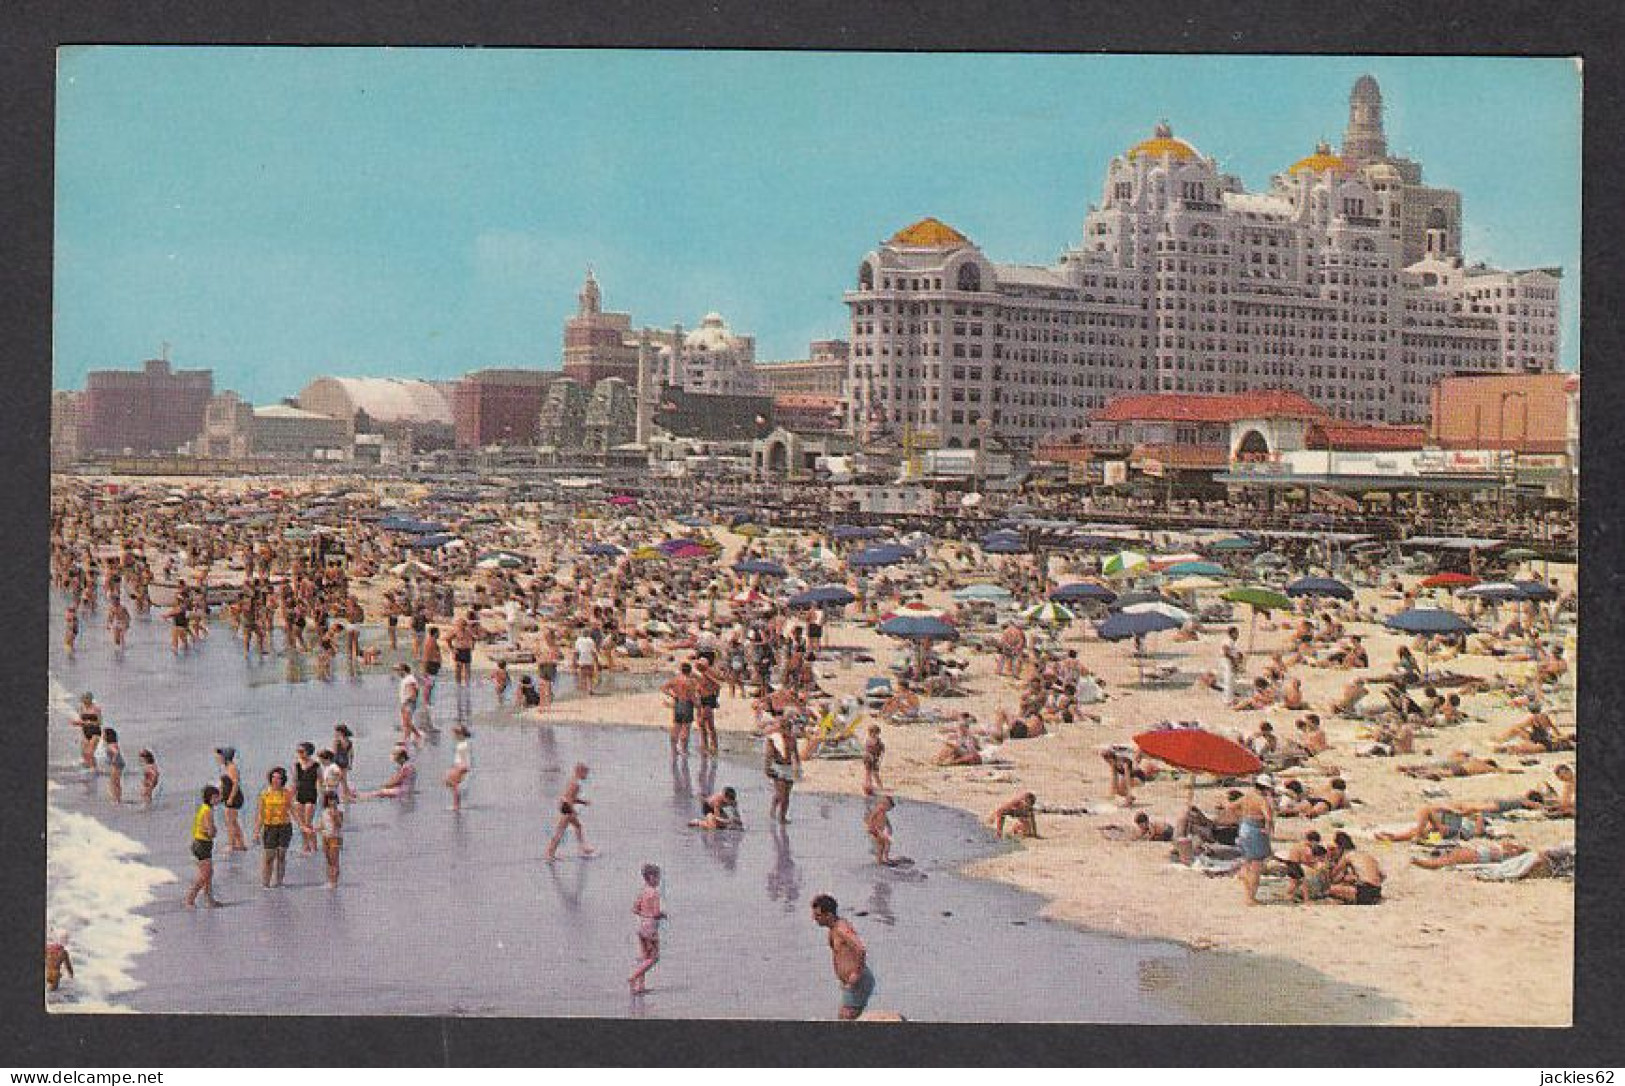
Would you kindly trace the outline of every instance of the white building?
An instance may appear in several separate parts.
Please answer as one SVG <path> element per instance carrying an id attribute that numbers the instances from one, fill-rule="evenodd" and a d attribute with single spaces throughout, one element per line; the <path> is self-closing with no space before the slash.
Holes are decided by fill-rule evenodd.
<path id="1" fill-rule="evenodd" d="M 665 383 L 694 393 L 737 395 L 755 395 L 763 391 L 755 367 L 755 342 L 753 336 L 733 333 L 720 313 L 711 312 L 704 317 L 699 327 L 684 334 L 678 329 L 659 349 Z M 681 349 L 674 352 L 670 345 L 681 342 Z"/>
<path id="2" fill-rule="evenodd" d="M 1265 387 L 1300 391 L 1340 419 L 1408 423 L 1425 419 L 1431 382 L 1445 373 L 1551 370 L 1557 357 L 1555 272 L 1502 272 L 1459 265 L 1459 195 L 1422 186 L 1419 165 L 1386 156 L 1377 86 L 1366 76 L 1355 87 L 1347 137 L 1359 155 L 1347 160 L 1323 144 L 1272 179 L 1267 192 L 1253 193 L 1165 125 L 1109 163 L 1101 200 L 1085 215 L 1082 240 L 1049 266 L 997 264 L 955 229 L 929 217 L 898 232 L 860 262 L 856 289 L 844 296 L 851 312 L 850 417 L 861 432 L 887 431 L 950 447 L 977 446 L 990 433 L 1024 448 L 1077 431 L 1088 413 L 1127 392 L 1230 393 Z M 1411 270 L 1403 261 L 1418 214 L 1435 249 Z"/>

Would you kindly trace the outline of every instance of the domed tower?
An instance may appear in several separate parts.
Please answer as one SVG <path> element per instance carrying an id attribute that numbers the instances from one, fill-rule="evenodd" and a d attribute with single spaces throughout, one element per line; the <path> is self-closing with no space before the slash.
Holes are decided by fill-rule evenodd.
<path id="1" fill-rule="evenodd" d="M 1383 106 L 1381 92 L 1376 80 L 1371 75 L 1362 75 L 1355 83 L 1350 95 L 1349 118 L 1342 149 L 1342 157 L 1356 167 L 1383 160 L 1387 157 L 1386 141 L 1383 126 Z"/>

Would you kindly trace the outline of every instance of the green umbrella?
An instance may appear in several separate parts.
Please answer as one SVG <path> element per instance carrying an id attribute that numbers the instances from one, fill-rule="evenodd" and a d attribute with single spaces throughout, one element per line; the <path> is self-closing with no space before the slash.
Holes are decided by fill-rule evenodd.
<path id="1" fill-rule="evenodd" d="M 1294 602 L 1284 595 L 1266 588 L 1255 586 L 1246 586 L 1228 590 L 1221 594 L 1221 598 L 1229 601 L 1248 605 L 1252 609 L 1249 625 L 1248 654 L 1252 652 L 1257 616 L 1260 611 L 1291 610 Z"/>
<path id="2" fill-rule="evenodd" d="M 1118 576 L 1127 575 L 1148 566 L 1149 560 L 1144 554 L 1126 550 L 1107 557 L 1102 561 L 1102 572 L 1108 576 Z"/>

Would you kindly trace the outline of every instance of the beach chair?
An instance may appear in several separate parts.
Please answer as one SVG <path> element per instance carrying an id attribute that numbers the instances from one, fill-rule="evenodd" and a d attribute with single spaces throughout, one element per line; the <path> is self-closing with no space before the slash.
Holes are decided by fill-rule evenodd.
<path id="1" fill-rule="evenodd" d="M 873 677 L 866 681 L 862 698 L 864 705 L 872 710 L 879 708 L 892 698 L 896 688 L 889 677 Z"/>

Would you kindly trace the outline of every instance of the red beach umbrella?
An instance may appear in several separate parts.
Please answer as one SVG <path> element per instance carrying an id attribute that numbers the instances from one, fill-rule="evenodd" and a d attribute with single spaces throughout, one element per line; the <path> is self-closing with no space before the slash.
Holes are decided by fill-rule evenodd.
<path id="1" fill-rule="evenodd" d="M 1226 737 L 1202 729 L 1185 728 L 1147 731 L 1133 736 L 1135 744 L 1148 755 L 1177 768 L 1224 777 L 1243 776 L 1261 771 L 1264 763 L 1251 751 Z"/>
<path id="2" fill-rule="evenodd" d="M 1468 574 L 1453 572 L 1444 572 L 1431 575 L 1422 579 L 1419 583 L 1420 587 L 1428 589 L 1441 588 L 1454 589 L 1474 586 L 1480 583 L 1480 578 Z"/>

